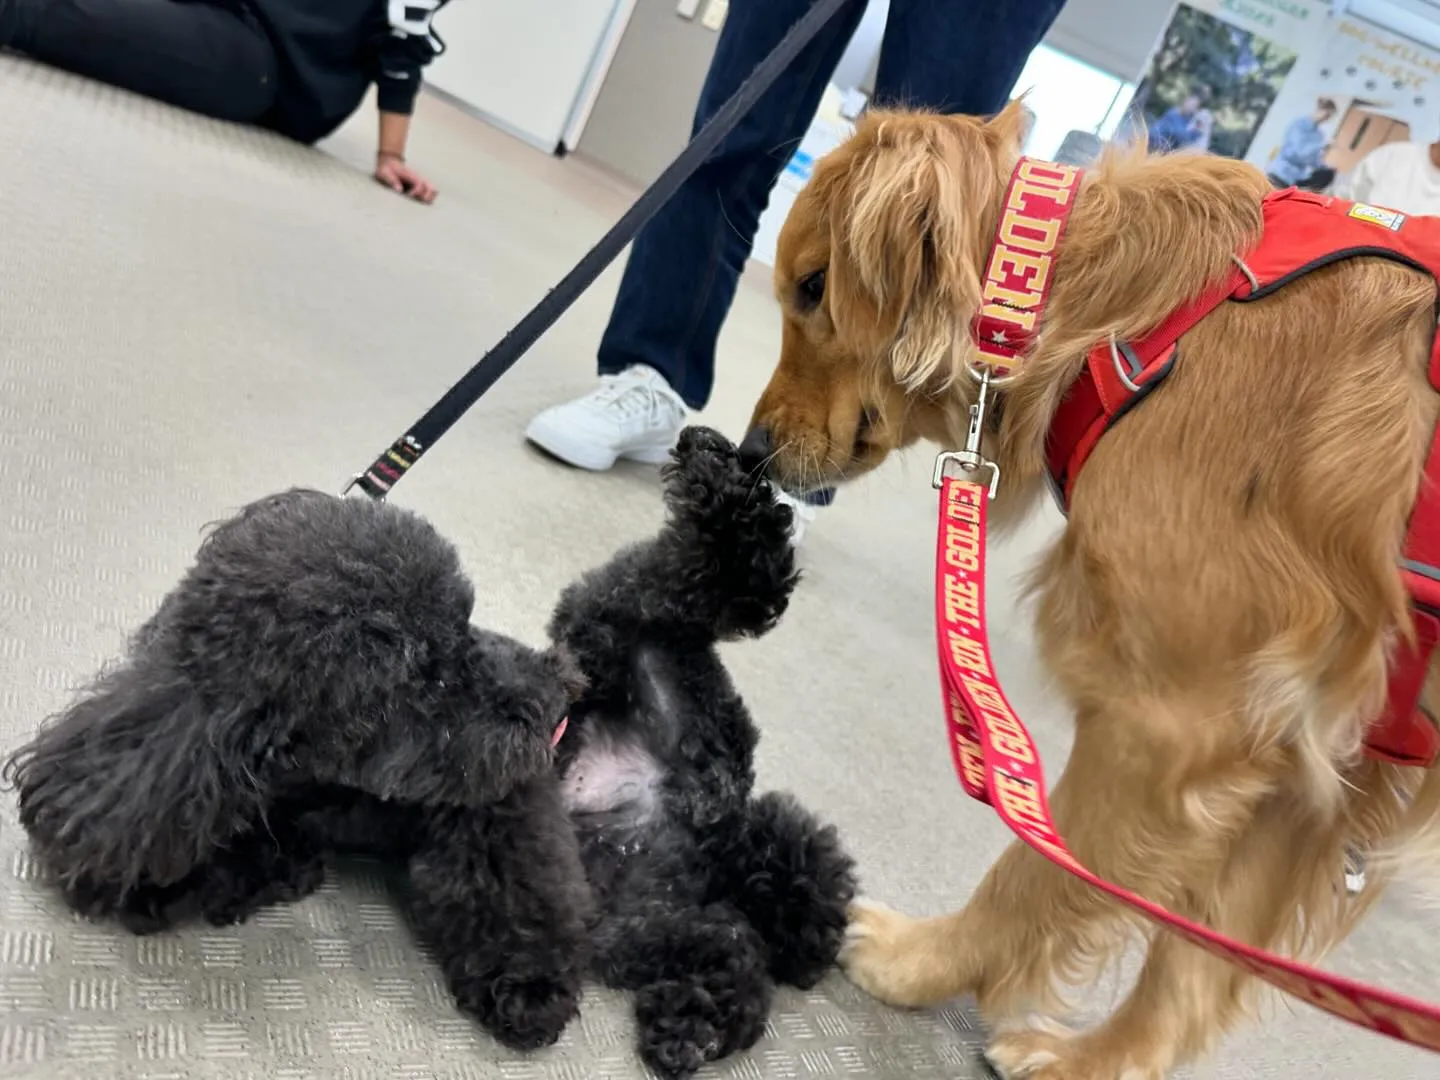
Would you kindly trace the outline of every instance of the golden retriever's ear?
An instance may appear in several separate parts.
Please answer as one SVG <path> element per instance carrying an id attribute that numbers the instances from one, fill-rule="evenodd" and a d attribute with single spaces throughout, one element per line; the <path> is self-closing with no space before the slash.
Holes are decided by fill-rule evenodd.
<path id="1" fill-rule="evenodd" d="M 1034 114 L 1026 107 L 1023 96 L 1011 100 L 1004 109 L 985 125 L 986 136 L 1002 154 L 1018 157 L 1034 122 Z"/>
<path id="2" fill-rule="evenodd" d="M 827 279 L 830 316 L 840 336 L 870 355 L 887 356 L 896 382 L 911 388 L 946 384 L 962 375 L 970 347 L 969 326 L 980 300 L 981 233 L 992 216 L 996 165 L 981 124 L 967 119 L 933 116 L 881 116 L 869 119 L 848 169 L 834 176 L 826 194 L 831 235 L 831 262 Z"/>

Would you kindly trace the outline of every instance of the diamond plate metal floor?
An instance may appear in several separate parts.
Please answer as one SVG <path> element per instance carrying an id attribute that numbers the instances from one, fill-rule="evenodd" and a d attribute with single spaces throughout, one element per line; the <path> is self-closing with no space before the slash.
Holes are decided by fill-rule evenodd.
<path id="1" fill-rule="evenodd" d="M 435 101 L 422 100 L 411 159 L 443 189 L 434 208 L 409 205 L 367 180 L 374 117 L 363 112 L 320 153 L 178 112 L 0 56 L 0 722 L 0 751 L 14 746 L 106 658 L 188 564 L 203 524 L 262 493 L 294 482 L 336 487 L 423 409 L 599 236 L 626 200 L 575 162 L 549 160 Z M 561 1045 L 536 1055 L 508 1055 L 454 1011 L 373 868 L 348 867 L 317 896 L 228 932 L 201 928 L 144 939 L 71 918 L 36 878 L 7 796 L 0 804 L 0 1078 L 375 1079 L 627 1080 L 639 1076 L 625 998 L 594 990 Z M 784 624 L 762 644 L 735 647 L 731 668 L 766 733 L 759 760 L 763 785 L 789 788 L 843 829 L 872 894 L 921 914 L 950 908 L 966 895 L 1006 841 L 1001 829 L 964 800 L 950 775 L 934 698 L 927 589 L 931 500 L 926 467 L 900 463 L 845 496 L 814 525 L 802 554 L 808 575 Z M 417 470 L 401 496 L 459 544 L 480 593 L 477 619 L 534 641 L 565 582 L 659 522 L 655 474 L 637 467 L 595 477 L 566 471 L 525 451 L 518 434 L 533 411 L 587 385 L 615 280 L 611 273 Z M 836 976 L 811 993 L 782 992 L 764 1041 L 706 1074 L 748 1080 L 976 1080 L 979 1034 L 965 1005 L 920 1015 L 881 1009 Z M 1295 1007 L 1237 1040 L 1194 1077 L 1434 1078 L 1435 1061 Z M 1334 961 L 1338 967 L 1415 992 L 1440 992 L 1440 919 L 1397 896 Z M 741 427 L 775 353 L 779 324 L 763 283 L 743 287 L 721 346 L 721 386 L 706 419 L 729 431 Z M 998 659 L 1045 748 L 1061 761 L 1066 729 L 1036 674 L 1020 619 L 1002 627 Z M 1055 525 L 1043 519 L 999 556 L 1002 570 L 1018 568 Z"/>

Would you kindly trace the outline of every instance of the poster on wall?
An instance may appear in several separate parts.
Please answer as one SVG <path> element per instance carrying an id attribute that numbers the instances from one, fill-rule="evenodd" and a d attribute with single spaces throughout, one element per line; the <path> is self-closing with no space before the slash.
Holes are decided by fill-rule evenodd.
<path id="1" fill-rule="evenodd" d="M 1254 142 L 1248 160 L 1266 170 L 1275 180 L 1321 190 L 1353 169 L 1358 162 L 1379 146 L 1398 141 L 1430 142 L 1440 134 L 1440 53 L 1359 20 L 1343 16 L 1333 19 L 1330 32 L 1311 60 L 1291 75 Z"/>
<path id="2" fill-rule="evenodd" d="M 1133 122 L 1144 123 L 1154 152 L 1206 152 L 1244 159 L 1302 55 L 1323 39 L 1329 19 L 1330 0 L 1191 0 L 1177 4 L 1137 89 L 1132 105 Z"/>

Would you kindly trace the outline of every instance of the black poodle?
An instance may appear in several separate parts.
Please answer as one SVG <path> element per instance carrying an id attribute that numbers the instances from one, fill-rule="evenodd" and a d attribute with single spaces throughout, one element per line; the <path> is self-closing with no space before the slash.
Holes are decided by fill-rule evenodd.
<path id="1" fill-rule="evenodd" d="M 593 908 L 575 837 L 555 783 L 553 741 L 583 679 L 563 652 L 540 652 L 470 625 L 474 596 L 453 549 L 421 518 L 391 506 L 296 490 L 254 502 L 207 536 L 190 571 L 134 636 L 123 660 L 9 761 L 4 776 L 19 789 L 20 818 L 39 861 L 75 909 L 88 916 L 114 915 L 137 933 L 161 929 L 184 906 L 197 904 L 214 924 L 238 921 L 265 903 L 305 896 L 322 882 L 323 808 L 363 802 L 361 794 L 395 811 L 393 830 L 377 839 L 409 858 L 410 909 L 418 932 L 435 950 L 458 1003 L 509 1046 L 532 1048 L 552 1043 L 575 1014 L 588 958 Z"/>
<path id="2" fill-rule="evenodd" d="M 783 795 L 752 796 L 756 729 L 715 652 L 716 641 L 767 632 L 784 611 L 796 580 L 788 511 L 745 475 L 733 446 L 713 431 L 690 428 L 666 471 L 667 524 L 655 539 L 628 549 L 565 591 L 551 623 L 554 647 L 542 654 L 462 625 L 455 635 L 477 645 L 465 664 L 437 662 L 455 651 L 413 631 L 436 626 L 439 610 L 468 621 L 470 596 L 447 545 L 409 514 L 328 500 L 349 527 L 394 533 L 396 542 L 365 558 L 349 538 L 318 545 L 314 529 L 280 526 L 267 550 L 291 550 L 302 535 L 323 561 L 308 575 L 275 566 L 244 575 L 214 574 L 234 558 L 208 542 L 181 596 L 208 580 L 208 621 L 176 620 L 174 594 L 136 641 L 140 659 L 179 668 L 180 648 L 155 630 L 207 637 L 212 651 L 226 640 L 273 641 L 231 658 L 236 677 L 273 663 L 277 672 L 222 685 L 257 702 L 284 677 L 305 685 L 271 693 L 244 739 L 212 739 L 193 715 L 183 738 L 211 745 L 204 790 L 247 785 L 263 812 L 227 826 L 150 818 L 175 779 L 152 760 L 121 765 L 144 774 L 144 799 L 85 776 L 115 776 L 118 746 L 174 737 L 150 720 L 121 731 L 122 702 L 85 701 L 16 758 L 23 820 L 74 904 L 89 912 L 117 911 L 139 929 L 152 928 L 180 898 L 196 899 L 212 922 L 235 921 L 265 903 L 298 897 L 318 885 L 322 852 L 355 850 L 407 860 L 416 928 L 435 946 L 459 1002 L 511 1046 L 553 1042 L 574 1010 L 579 973 L 588 969 L 609 985 L 635 991 L 642 1057 L 663 1075 L 678 1076 L 757 1041 L 768 1014 L 773 980 L 811 986 L 836 960 L 854 887 L 853 867 L 834 833 Z M 285 644 L 234 620 L 265 596 L 272 630 L 305 619 L 287 606 L 294 591 L 331 596 Z M 454 692 L 492 748 L 473 758 L 442 707 L 411 699 Z M 320 619 L 360 620 L 341 645 L 309 653 Z M 208 714 L 230 700 L 208 668 L 191 677 L 206 688 Z M 315 718 L 308 724 L 266 721 L 277 698 Z M 553 771 L 548 739 L 572 698 Z M 442 609 L 443 583 L 464 599 Z M 423 573 L 426 551 L 442 554 L 430 576 Z M 408 656 L 404 670 L 377 669 Z"/>
<path id="3" fill-rule="evenodd" d="M 705 1062 L 754 1045 L 768 1016 L 773 980 L 809 988 L 832 966 L 843 939 L 846 908 L 855 891 L 853 868 L 832 827 L 823 826 L 786 795 L 754 795 L 753 753 L 759 733 L 716 652 L 716 641 L 766 633 L 784 612 L 797 578 L 789 535 L 791 512 L 745 474 L 734 447 L 715 432 L 693 427 L 685 430 L 665 478 L 669 520 L 657 537 L 621 553 L 564 592 L 550 626 L 556 646 L 576 658 L 588 682 L 558 753 L 561 784 L 600 911 L 595 937 L 595 972 L 607 985 L 635 991 L 641 1056 L 665 1076 L 685 1076 Z"/>

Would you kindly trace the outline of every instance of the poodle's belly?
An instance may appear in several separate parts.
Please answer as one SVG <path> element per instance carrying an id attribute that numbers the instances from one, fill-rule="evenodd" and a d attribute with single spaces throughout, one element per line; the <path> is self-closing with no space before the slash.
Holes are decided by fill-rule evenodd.
<path id="1" fill-rule="evenodd" d="M 598 727 L 584 730 L 582 747 L 562 778 L 561 787 L 567 811 L 576 816 L 603 816 L 609 824 L 622 818 L 626 824 L 637 825 L 650 820 L 658 810 L 663 772 L 660 762 L 638 740 L 613 735 Z"/>

